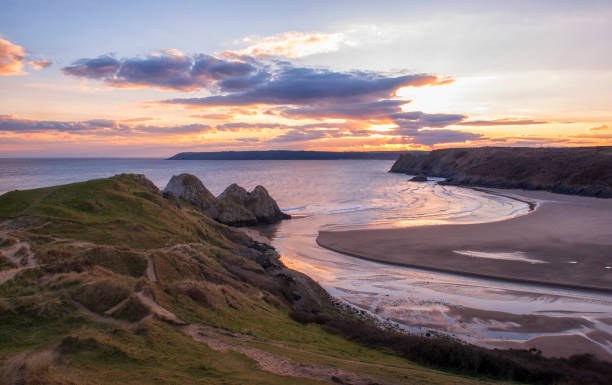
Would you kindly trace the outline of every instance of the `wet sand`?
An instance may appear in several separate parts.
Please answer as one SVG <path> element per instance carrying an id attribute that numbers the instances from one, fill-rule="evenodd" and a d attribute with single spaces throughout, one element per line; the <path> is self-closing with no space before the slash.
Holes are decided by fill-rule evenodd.
<path id="1" fill-rule="evenodd" d="M 543 356 L 550 357 L 566 357 L 577 354 L 583 354 L 587 353 L 592 354 L 602 360 L 608 361 L 612 362 L 612 355 L 600 346 L 585 336 L 574 334 L 565 334 L 561 335 L 544 335 L 535 337 L 525 341 L 502 341 L 498 340 L 492 341 L 479 341 L 502 349 L 529 349 L 534 348 L 540 350 Z"/>
<path id="2" fill-rule="evenodd" d="M 436 225 L 394 229 L 382 229 L 339 231 L 320 231 L 316 242 L 323 247 L 352 256 L 386 263 L 482 277 L 582 289 L 612 292 L 612 199 L 602 199 L 563 195 L 539 191 L 507 190 L 490 189 L 494 193 L 536 203 L 536 209 L 529 214 L 502 221 L 489 223 Z"/>

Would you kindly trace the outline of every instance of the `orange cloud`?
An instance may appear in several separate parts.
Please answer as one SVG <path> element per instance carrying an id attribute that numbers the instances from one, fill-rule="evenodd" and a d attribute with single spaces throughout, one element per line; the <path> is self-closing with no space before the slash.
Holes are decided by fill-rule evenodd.
<path id="1" fill-rule="evenodd" d="M 52 63 L 50 60 L 42 59 L 40 60 L 31 60 L 27 62 L 29 66 L 36 70 L 38 70 L 46 68 L 52 65 Z"/>
<path id="2" fill-rule="evenodd" d="M 316 54 L 338 51 L 346 39 L 343 33 L 326 34 L 322 33 L 306 33 L 293 31 L 289 31 L 278 35 L 255 38 L 244 38 L 241 42 L 249 45 L 245 48 L 240 50 L 230 51 L 226 51 L 220 54 L 227 57 L 252 56 L 260 59 L 271 56 L 284 57 L 294 59 Z"/>
<path id="3" fill-rule="evenodd" d="M 22 70 L 25 56 L 25 49 L 18 45 L 14 44 L 7 40 L 0 38 L 0 75 L 6 76 L 23 74 Z"/>
<path id="4" fill-rule="evenodd" d="M 609 128 L 606 124 L 599 126 L 590 128 L 589 130 L 592 131 L 598 131 L 609 130 Z"/>
<path id="5" fill-rule="evenodd" d="M 503 118 L 505 119 L 486 120 L 482 120 L 466 121 L 458 123 L 458 125 L 471 126 L 504 126 L 527 125 L 531 125 L 546 124 L 551 122 L 528 119 L 518 120 Z"/>

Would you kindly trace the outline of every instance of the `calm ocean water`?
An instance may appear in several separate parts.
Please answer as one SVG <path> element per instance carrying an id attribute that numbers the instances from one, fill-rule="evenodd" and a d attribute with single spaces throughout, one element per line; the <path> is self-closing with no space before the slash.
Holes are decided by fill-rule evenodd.
<path id="1" fill-rule="evenodd" d="M 498 219 L 520 214 L 526 206 L 510 200 L 470 191 L 408 182 L 405 176 L 387 172 L 393 162 L 386 160 L 233 161 L 170 161 L 159 159 L 0 159 L 0 194 L 16 189 L 27 189 L 57 185 L 111 176 L 120 173 L 137 173 L 144 174 L 162 189 L 173 175 L 187 172 L 198 176 L 213 194 L 220 194 L 230 183 L 237 183 L 250 190 L 258 184 L 265 186 L 283 209 L 294 214 L 323 215 L 317 218 L 321 225 L 338 224 L 372 224 L 407 225 L 416 224 L 415 220 L 438 222 L 445 221 L 479 222 Z"/>
<path id="2" fill-rule="evenodd" d="M 188 172 L 198 176 L 213 194 L 220 194 L 230 183 L 237 183 L 250 190 L 258 184 L 265 186 L 284 211 L 301 216 L 264 229 L 288 266 L 308 274 L 337 298 L 381 317 L 399 322 L 404 327 L 417 331 L 440 330 L 477 343 L 493 340 L 525 340 L 539 333 L 512 333 L 500 331 L 498 323 L 475 319 L 472 323 L 459 323 L 450 310 L 463 307 L 515 313 L 560 316 L 560 309 L 572 308 L 575 316 L 591 321 L 594 329 L 612 332 L 612 327 L 598 320 L 612 316 L 612 296 L 470 278 L 392 266 L 356 259 L 320 248 L 315 241 L 320 228 L 341 230 L 364 227 L 396 227 L 443 223 L 471 223 L 501 220 L 526 213 L 529 209 L 525 203 L 468 189 L 438 185 L 434 182 L 421 183 L 409 182 L 407 176 L 387 173 L 393 161 L 362 160 L 260 161 L 169 161 L 158 159 L 0 159 L 0 194 L 15 189 L 29 189 L 111 176 L 120 173 L 142 173 L 162 189 L 172 175 Z M 584 330 L 570 330 L 566 333 L 584 333 Z"/>

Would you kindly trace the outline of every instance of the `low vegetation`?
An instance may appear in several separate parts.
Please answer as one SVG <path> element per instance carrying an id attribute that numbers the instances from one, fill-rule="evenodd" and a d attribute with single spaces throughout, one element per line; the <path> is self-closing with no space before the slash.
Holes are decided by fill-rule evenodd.
<path id="1" fill-rule="evenodd" d="M 427 154 L 403 154 L 399 156 L 390 171 L 412 175 L 421 175 L 446 178 L 446 184 L 502 188 L 514 188 L 544 190 L 560 193 L 573 194 L 608 198 L 612 198 L 612 147 L 548 148 L 491 147 L 471 148 L 457 148 L 434 150 Z"/>
<path id="2" fill-rule="evenodd" d="M 326 383 L 365 384 L 475 384 L 504 379 L 542 383 L 572 383 L 580 373 L 585 381 L 598 384 L 609 372 L 592 357 L 577 357 L 572 360 L 548 360 L 527 352 L 493 352 L 453 342 L 423 337 L 390 334 L 337 309 L 324 291 L 307 277 L 284 267 L 273 249 L 211 219 L 187 204 L 180 208 L 168 200 L 143 176 L 122 175 L 111 178 L 42 189 L 7 193 L 0 198 L 0 250 L 11 250 L 19 244 L 26 264 L 0 271 L 0 384 L 186 384 L 319 384 Z M 563 365 L 557 370 L 542 371 L 547 365 Z M 556 376 L 559 370 L 567 370 L 567 376 Z"/>

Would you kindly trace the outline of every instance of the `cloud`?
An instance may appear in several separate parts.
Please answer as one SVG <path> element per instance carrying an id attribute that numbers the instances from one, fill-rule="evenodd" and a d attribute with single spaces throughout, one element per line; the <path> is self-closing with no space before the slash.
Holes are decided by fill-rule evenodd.
<path id="1" fill-rule="evenodd" d="M 285 109 L 284 113 L 305 116 L 341 115 L 350 118 L 361 118 L 368 113 L 381 115 L 399 111 L 398 107 L 409 101 L 383 100 L 395 97 L 395 90 L 404 87 L 417 87 L 447 84 L 453 79 L 429 74 L 412 74 L 392 75 L 379 72 L 354 71 L 340 72 L 326 69 L 295 66 L 291 63 L 278 60 L 262 61 L 248 55 L 230 55 L 231 59 L 202 54 L 186 55 L 176 50 L 166 50 L 144 57 L 118 59 L 110 55 L 80 59 L 61 70 L 64 74 L 77 77 L 102 81 L 111 87 L 126 88 L 152 87 L 164 90 L 183 91 L 193 91 L 204 89 L 214 94 L 212 96 L 193 98 L 177 98 L 163 101 L 159 103 L 183 105 L 189 107 L 225 106 L 229 107 L 261 105 L 310 107 L 296 110 Z M 322 37 L 311 36 L 303 41 L 321 41 Z M 311 107 L 338 105 L 325 110 Z"/>
<path id="2" fill-rule="evenodd" d="M 271 36 L 261 37 L 250 37 L 242 39 L 240 43 L 248 45 L 244 49 L 223 52 L 222 55 L 229 57 L 245 56 L 251 56 L 260 59 L 267 57 L 284 57 L 292 59 L 318 54 L 338 51 L 342 45 L 347 43 L 345 35 L 342 33 L 327 34 L 323 33 L 309 33 L 291 31 Z"/>
<path id="3" fill-rule="evenodd" d="M 39 60 L 31 60 L 27 62 L 29 66 L 36 70 L 47 68 L 52 65 L 52 61 L 45 59 L 41 59 Z"/>
<path id="4" fill-rule="evenodd" d="M 136 136 L 140 134 L 188 134 L 206 132 L 214 130 L 211 126 L 198 124 L 171 126 L 135 125 L 125 124 L 131 122 L 138 122 L 142 119 L 129 119 L 121 121 L 106 119 L 95 119 L 83 121 L 46 121 L 26 119 L 19 118 L 12 115 L 0 115 L 0 132 L 23 133 L 34 133 L 57 132 L 79 135 L 84 134 L 102 136 Z"/>
<path id="5" fill-rule="evenodd" d="M 295 129 L 267 141 L 271 143 L 299 142 L 307 141 L 318 140 L 326 138 L 336 138 L 344 136 L 344 134 L 338 130 L 311 130 L 307 131 Z"/>
<path id="6" fill-rule="evenodd" d="M 184 105 L 193 107 L 204 106 L 239 106 L 265 104 L 270 105 L 316 105 L 368 103 L 381 99 L 391 97 L 398 88 L 411 86 L 416 87 L 440 84 L 447 81 L 434 75 L 424 74 L 417 74 L 398 76 L 386 76 L 382 74 L 373 72 L 338 72 L 322 69 L 299 67 L 284 65 L 271 74 L 269 80 L 243 91 L 201 98 L 181 98 L 162 101 L 162 103 Z"/>
<path id="7" fill-rule="evenodd" d="M 385 134 L 402 136 L 410 140 L 410 143 L 430 146 L 438 144 L 449 143 L 462 143 L 462 142 L 479 140 L 485 137 L 481 134 L 448 129 L 440 129 L 447 126 L 459 124 L 468 117 L 461 114 L 432 114 L 416 111 L 390 114 L 390 116 L 398 127 L 393 130 L 385 132 Z"/>
<path id="8" fill-rule="evenodd" d="M 67 75 L 95 79 L 107 79 L 112 78 L 120 67 L 121 63 L 120 61 L 113 57 L 108 55 L 104 55 L 97 58 L 89 59 L 79 59 L 70 66 L 62 68 L 62 72 Z"/>
<path id="9" fill-rule="evenodd" d="M 600 131 L 609 130 L 609 128 L 606 124 L 594 127 L 592 127 L 588 130 L 593 131 Z"/>
<path id="10" fill-rule="evenodd" d="M 323 123 L 321 122 L 317 123 L 294 125 L 275 123 L 258 123 L 236 122 L 232 122 L 230 123 L 221 124 L 214 127 L 219 131 L 240 131 L 244 130 L 257 131 L 265 129 L 281 129 L 294 130 L 298 129 L 302 130 L 326 128 L 342 128 L 340 127 L 350 128 L 350 124 L 340 123 Z"/>
<path id="11" fill-rule="evenodd" d="M 547 121 L 543 121 L 528 119 L 523 120 L 501 119 L 497 119 L 495 120 L 483 120 L 465 121 L 456 124 L 467 126 L 490 126 L 513 125 L 529 125 L 546 124 L 551 123 Z"/>
<path id="12" fill-rule="evenodd" d="M 391 117 L 396 124 L 400 127 L 399 131 L 404 130 L 413 130 L 427 127 L 430 128 L 439 128 L 444 127 L 462 122 L 467 116 L 460 114 L 430 114 L 419 111 L 415 111 L 411 112 L 405 112 L 392 114 Z"/>
<path id="13" fill-rule="evenodd" d="M 429 146 L 438 144 L 451 143 L 459 143 L 484 139 L 484 135 L 474 133 L 444 129 L 435 129 L 431 130 L 418 130 L 407 132 L 403 131 L 402 135 L 410 137 L 412 143 L 425 145 Z"/>
<path id="14" fill-rule="evenodd" d="M 189 117 L 194 118 L 202 119 L 215 120 L 224 120 L 229 119 L 233 116 L 229 113 L 207 113 L 205 114 L 199 114 L 189 115 Z"/>
<path id="15" fill-rule="evenodd" d="M 86 58 L 80 59 L 69 66 L 62 68 L 62 72 L 67 75 L 104 81 L 108 85 L 113 87 L 126 88 L 155 87 L 163 90 L 192 91 L 204 88 L 218 87 L 229 90 L 240 90 L 246 87 L 251 87 L 266 79 L 266 73 L 261 71 L 252 76 L 257 69 L 253 64 L 241 61 L 219 59 L 209 55 L 199 54 L 191 56 L 187 56 L 176 50 L 163 50 L 158 53 L 141 58 L 118 59 L 109 55 L 105 55 L 90 59 Z"/>
<path id="16" fill-rule="evenodd" d="M 411 102 L 404 100 L 379 100 L 374 102 L 364 103 L 359 103 L 342 105 L 314 106 L 306 106 L 298 108 L 282 108 L 280 113 L 284 116 L 294 118 L 331 118 L 354 119 L 365 119 L 370 120 L 387 118 L 392 114 L 397 113 L 401 111 L 401 106 Z"/>
<path id="17" fill-rule="evenodd" d="M 24 48 L 18 45 L 14 44 L 7 40 L 0 38 L 0 75 L 6 76 L 23 74 L 22 70 L 26 53 Z"/>

